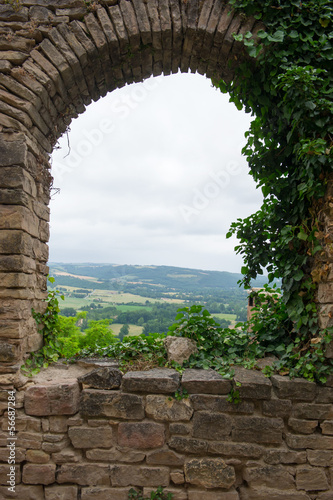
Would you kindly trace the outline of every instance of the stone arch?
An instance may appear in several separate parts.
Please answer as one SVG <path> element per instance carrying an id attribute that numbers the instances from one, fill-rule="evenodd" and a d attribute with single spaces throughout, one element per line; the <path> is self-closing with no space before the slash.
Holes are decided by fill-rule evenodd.
<path id="1" fill-rule="evenodd" d="M 0 196 L 1 209 L 0 232 L 0 359 L 3 364 L 1 377 L 3 383 L 17 382 L 19 366 L 25 354 L 40 348 L 41 338 L 31 314 L 31 308 L 42 310 L 46 291 L 49 228 L 49 198 L 52 181 L 49 158 L 56 141 L 67 129 L 72 119 L 85 111 L 86 106 L 115 89 L 156 75 L 192 71 L 211 77 L 231 80 L 235 69 L 246 56 L 241 43 L 234 40 L 233 33 L 245 33 L 249 30 L 256 32 L 263 26 L 254 19 L 235 14 L 225 0 L 130 0 L 99 0 L 88 2 L 81 0 L 21 0 L 0 5 Z"/>

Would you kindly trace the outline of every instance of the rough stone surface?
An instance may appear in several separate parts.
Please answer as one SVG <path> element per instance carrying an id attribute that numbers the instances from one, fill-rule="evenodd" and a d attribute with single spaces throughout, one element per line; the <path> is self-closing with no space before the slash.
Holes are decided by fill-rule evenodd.
<path id="1" fill-rule="evenodd" d="M 75 486 L 70 486 L 52 485 L 54 486 L 49 486 L 45 487 L 45 500 L 64 500 L 62 499 L 71 500 L 77 500 L 78 490 L 79 489 Z"/>
<path id="2" fill-rule="evenodd" d="M 110 470 L 112 486 L 153 486 L 151 487 L 165 486 L 169 486 L 169 470 L 165 467 L 144 467 L 125 465 L 111 465 Z"/>
<path id="3" fill-rule="evenodd" d="M 166 349 L 169 362 L 173 361 L 183 366 L 184 361 L 188 360 L 192 354 L 194 354 L 198 352 L 197 346 L 195 340 L 184 337 L 175 337 L 169 336 L 165 338 L 164 343 Z"/>
<path id="4" fill-rule="evenodd" d="M 239 391 L 239 395 L 241 399 L 245 398 L 262 399 L 269 399 L 271 394 L 271 387 L 272 385 L 269 379 L 260 372 L 239 367 L 236 367 L 235 371 L 234 384 L 234 388 Z"/>
<path id="5" fill-rule="evenodd" d="M 117 389 L 121 386 L 122 374 L 119 369 L 108 367 L 104 367 L 96 369 L 89 373 L 78 378 L 78 381 L 83 384 L 84 388 L 103 389 Z"/>
<path id="6" fill-rule="evenodd" d="M 201 459 L 192 459 L 186 462 L 184 468 L 186 481 L 192 484 L 205 487 L 206 488 L 230 488 L 235 482 L 236 478 L 234 468 L 226 465 L 222 459 L 216 458 L 203 458 Z"/>
<path id="7" fill-rule="evenodd" d="M 112 434 L 112 430 L 110 427 L 104 428 L 88 428 L 83 426 L 81 427 L 71 427 L 68 432 L 69 437 L 74 447 L 79 449 L 88 448 L 94 448 L 98 447 L 103 448 L 109 448 L 113 443 Z"/>
<path id="8" fill-rule="evenodd" d="M 22 481 L 27 484 L 41 484 L 48 485 L 55 482 L 56 465 L 52 464 L 26 464 L 23 466 Z"/>
<path id="9" fill-rule="evenodd" d="M 66 483 L 73 483 L 84 486 L 92 486 L 101 485 L 110 486 L 109 469 L 108 465 L 92 464 L 65 464 L 61 466 L 57 476 L 57 480 L 59 484 Z"/>
<path id="10" fill-rule="evenodd" d="M 78 411 L 80 394 L 78 384 L 76 380 L 69 381 L 65 383 L 57 384 L 49 384 L 30 386 L 27 390 L 25 396 L 25 410 L 27 414 L 32 415 L 46 416 L 47 415 L 70 415 L 74 414 Z"/>
<path id="11" fill-rule="evenodd" d="M 141 396 L 117 392 L 111 393 L 107 391 L 103 391 L 91 389 L 82 390 L 80 405 L 80 411 L 82 415 L 89 417 L 109 417 L 131 419 L 143 419 L 145 415 L 144 411 L 143 400 Z"/>
<path id="12" fill-rule="evenodd" d="M 324 469 L 316 468 L 312 468 L 301 466 L 296 470 L 296 485 L 298 490 L 302 490 L 311 491 L 315 490 L 317 491 L 328 490 L 329 486 Z"/>
<path id="13" fill-rule="evenodd" d="M 137 423 L 120 423 L 118 429 L 118 441 L 119 445 L 130 448 L 141 449 L 157 448 L 163 445 L 165 441 L 165 427 L 161 424 L 150 422 L 139 422 Z"/>
<path id="14" fill-rule="evenodd" d="M 185 399 L 178 401 L 173 398 L 165 396 L 148 395 L 146 398 L 146 415 L 156 420 L 167 421 L 189 421 L 193 414 L 193 410 L 189 401 Z"/>
<path id="15" fill-rule="evenodd" d="M 273 386 L 279 398 L 291 399 L 295 401 L 313 401 L 316 395 L 317 389 L 316 384 L 300 378 L 291 379 L 278 375 L 273 375 L 271 379 Z"/>
<path id="16" fill-rule="evenodd" d="M 179 374 L 174 369 L 154 369 L 145 372 L 137 371 L 131 371 L 126 373 L 123 378 L 122 385 L 123 391 L 128 392 L 164 393 L 173 393 L 179 388 Z"/>
<path id="17" fill-rule="evenodd" d="M 230 380 L 225 379 L 219 374 L 216 371 L 212 370 L 186 369 L 182 376 L 182 386 L 186 389 L 188 393 L 193 394 L 228 394 L 231 389 L 231 384 Z"/>

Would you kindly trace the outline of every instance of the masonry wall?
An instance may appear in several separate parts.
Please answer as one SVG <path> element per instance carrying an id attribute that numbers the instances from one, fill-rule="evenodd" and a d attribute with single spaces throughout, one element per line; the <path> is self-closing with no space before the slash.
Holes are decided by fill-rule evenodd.
<path id="1" fill-rule="evenodd" d="M 98 368 L 79 378 L 30 383 L 24 390 L 16 392 L 16 439 L 9 436 L 7 403 L 8 395 L 5 390 L 1 394 L 3 416 L 0 447 L 0 498 L 13 498 L 29 500 L 128 500 L 128 490 L 133 487 L 147 495 L 160 485 L 174 494 L 175 500 L 332 500 L 333 493 L 333 381 L 323 387 L 304 380 L 275 376 L 267 380 L 260 371 L 237 370 L 233 380 L 225 380 L 214 371 L 185 369 L 181 379 L 176 370 L 166 369 L 127 373 L 124 377 L 115 367 Z M 11 452 L 7 442 L 15 443 L 15 493 L 8 490 L 8 458 Z M 232 388 L 239 391 L 240 403 L 228 402 L 228 396 Z M 189 392 L 188 398 L 176 399 L 175 393 L 185 389 Z"/>

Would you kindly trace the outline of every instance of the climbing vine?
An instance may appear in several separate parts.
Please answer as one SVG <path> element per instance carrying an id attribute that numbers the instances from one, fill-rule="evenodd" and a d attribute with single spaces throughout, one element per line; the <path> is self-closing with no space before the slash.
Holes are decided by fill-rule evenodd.
<path id="1" fill-rule="evenodd" d="M 318 334 L 318 318 L 315 300 L 318 282 L 322 281 L 328 271 L 326 250 L 331 242 L 329 235 L 325 234 L 323 220 L 325 212 L 331 200 L 325 195 L 329 176 L 332 172 L 333 140 L 332 111 L 332 81 L 333 39 L 332 22 L 333 4 L 324 0 L 229 0 L 235 10 L 262 21 L 262 29 L 256 33 L 234 34 L 235 39 L 243 42 L 250 57 L 241 64 L 232 83 L 214 82 L 223 92 L 228 92 L 231 100 L 237 107 L 251 113 L 254 117 L 247 135 L 247 143 L 243 150 L 249 164 L 250 172 L 263 194 L 263 204 L 259 211 L 247 218 L 238 220 L 232 224 L 228 236 L 235 234 L 239 240 L 236 250 L 244 259 L 242 283 L 248 288 L 251 280 L 267 269 L 270 282 L 277 278 L 282 278 L 284 297 L 288 314 L 304 343 Z"/>

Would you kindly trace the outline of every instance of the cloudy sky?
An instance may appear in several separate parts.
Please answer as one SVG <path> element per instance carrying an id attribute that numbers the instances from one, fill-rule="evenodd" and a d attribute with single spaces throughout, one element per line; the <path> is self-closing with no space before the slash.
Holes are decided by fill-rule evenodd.
<path id="1" fill-rule="evenodd" d="M 62 138 L 52 158 L 54 186 L 61 191 L 52 195 L 51 215 L 50 262 L 85 262 L 152 265 L 167 265 L 212 270 L 239 272 L 243 261 L 234 252 L 235 240 L 226 240 L 225 236 L 232 221 L 250 215 L 261 205 L 261 194 L 247 173 L 248 167 L 240 151 L 245 142 L 243 133 L 249 128 L 250 116 L 237 110 L 227 97 L 212 87 L 210 80 L 199 75 L 178 74 L 173 76 L 155 78 L 117 90 L 89 106 L 84 114 L 72 122 L 69 135 Z"/>

